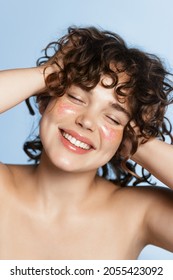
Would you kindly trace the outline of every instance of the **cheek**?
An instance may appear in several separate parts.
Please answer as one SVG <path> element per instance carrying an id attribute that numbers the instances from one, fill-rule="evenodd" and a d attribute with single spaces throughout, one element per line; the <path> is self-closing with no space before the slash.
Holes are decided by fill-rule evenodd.
<path id="1" fill-rule="evenodd" d="M 68 114 L 75 114 L 76 112 L 76 107 L 75 109 L 73 105 L 61 102 L 60 102 L 57 107 L 57 110 L 59 115 Z"/>
<path id="2" fill-rule="evenodd" d="M 105 139 L 107 141 L 116 143 L 114 142 L 119 142 L 117 143 L 121 142 L 123 133 L 123 130 L 118 128 L 116 129 L 115 127 L 114 129 L 105 125 L 102 127 L 101 128 L 101 132 L 103 139 Z"/>

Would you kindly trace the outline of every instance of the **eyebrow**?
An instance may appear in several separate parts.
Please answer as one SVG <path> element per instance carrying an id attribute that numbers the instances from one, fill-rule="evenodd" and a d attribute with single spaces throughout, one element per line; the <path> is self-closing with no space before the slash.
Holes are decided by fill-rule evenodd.
<path id="1" fill-rule="evenodd" d="M 131 118 L 131 114 L 123 107 L 118 103 L 110 103 L 110 107 L 112 107 L 114 109 L 118 110 L 120 112 L 124 113 L 129 120 Z M 84 90 L 86 91 L 84 92 L 88 94 L 89 92 L 92 96 L 93 92 L 92 90 L 88 91 Z"/>
<path id="2" fill-rule="evenodd" d="M 120 112 L 124 113 L 126 116 L 126 118 L 127 116 L 129 120 L 131 117 L 130 113 L 123 107 L 119 104 L 117 103 L 111 103 L 111 107 L 119 111 Z"/>

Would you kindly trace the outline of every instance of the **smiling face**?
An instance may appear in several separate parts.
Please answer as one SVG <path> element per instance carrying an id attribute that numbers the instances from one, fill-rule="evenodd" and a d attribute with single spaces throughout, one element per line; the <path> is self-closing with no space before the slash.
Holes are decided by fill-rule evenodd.
<path id="1" fill-rule="evenodd" d="M 44 149 L 43 153 L 48 157 L 55 166 L 63 170 L 76 172 L 96 170 L 108 162 L 115 154 L 122 140 L 124 128 L 128 121 L 129 117 L 125 102 L 121 103 L 116 99 L 114 89 L 108 89 L 99 84 L 92 90 L 87 92 L 79 87 L 72 85 L 62 97 L 54 98 L 50 101 L 42 117 L 40 125 L 40 136 Z M 111 79 L 105 77 L 104 82 L 109 83 Z"/>

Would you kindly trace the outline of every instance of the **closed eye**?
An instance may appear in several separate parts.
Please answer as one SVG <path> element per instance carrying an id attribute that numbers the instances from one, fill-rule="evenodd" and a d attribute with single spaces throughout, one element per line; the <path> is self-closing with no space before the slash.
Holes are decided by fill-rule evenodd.
<path id="1" fill-rule="evenodd" d="M 68 94 L 68 96 L 73 102 L 78 103 L 83 103 L 83 99 L 82 101 L 81 99 L 74 96 L 70 94 Z"/>
<path id="2" fill-rule="evenodd" d="M 117 125 L 121 125 L 119 121 L 109 116 L 105 116 L 109 119 L 109 121 Z"/>

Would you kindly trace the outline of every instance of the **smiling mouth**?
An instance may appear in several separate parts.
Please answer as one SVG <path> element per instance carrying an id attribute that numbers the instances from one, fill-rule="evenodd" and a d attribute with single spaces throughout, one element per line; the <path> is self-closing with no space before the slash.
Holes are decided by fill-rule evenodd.
<path id="1" fill-rule="evenodd" d="M 84 150 L 89 150 L 93 148 L 92 146 L 77 139 L 73 136 L 68 133 L 64 132 L 66 131 L 61 130 L 61 132 L 62 136 L 72 144 L 75 146 Z"/>

